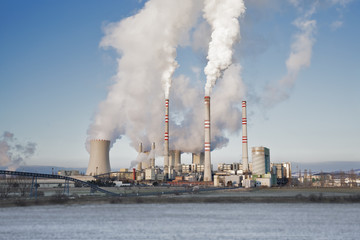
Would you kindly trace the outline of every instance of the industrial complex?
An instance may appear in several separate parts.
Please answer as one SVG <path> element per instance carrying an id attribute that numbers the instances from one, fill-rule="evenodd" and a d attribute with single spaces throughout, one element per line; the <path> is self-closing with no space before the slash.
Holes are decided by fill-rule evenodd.
<path id="1" fill-rule="evenodd" d="M 169 99 L 165 100 L 165 130 L 163 143 L 151 142 L 151 148 L 145 150 L 142 142 L 138 142 L 138 154 L 136 166 L 132 168 L 123 168 L 118 171 L 111 171 L 109 154 L 111 141 L 107 139 L 90 139 L 90 156 L 86 174 L 82 174 L 76 170 L 64 170 L 50 174 L 0 170 L 0 196 L 4 199 L 10 197 L 28 197 L 37 199 L 38 196 L 43 198 L 52 197 L 60 199 L 64 196 L 74 196 L 78 197 L 106 195 L 114 197 L 137 197 L 175 195 L 186 193 L 191 194 L 200 192 L 233 190 L 238 191 L 252 191 L 252 188 L 262 188 L 266 189 L 277 186 L 332 187 L 355 187 L 360 186 L 360 180 L 355 172 L 347 174 L 331 174 L 327 173 L 313 174 L 305 170 L 303 175 L 298 171 L 292 177 L 291 163 L 287 162 L 280 163 L 271 161 L 269 148 L 261 146 L 248 147 L 247 119 L 246 110 L 246 101 L 242 101 L 242 156 L 241 161 L 233 163 L 218 163 L 216 170 L 211 162 L 211 131 L 210 96 L 205 96 L 204 101 L 205 110 L 204 123 L 204 147 L 202 151 L 191 153 L 191 164 L 182 162 L 183 149 L 170 149 L 171 132 L 169 126 Z M 156 156 L 156 147 L 160 144 L 164 144 L 163 153 Z M 163 167 L 157 162 L 157 158 L 163 158 L 164 162 Z M 290 194 L 292 199 L 297 199 L 296 195 Z M 222 199 L 226 196 L 223 191 Z"/>
<path id="2" fill-rule="evenodd" d="M 144 150 L 143 143 L 138 142 L 138 149 L 137 166 L 133 168 L 124 168 L 117 171 L 111 172 L 109 153 L 111 141 L 107 139 L 91 139 L 90 144 L 90 157 L 86 174 L 82 174 L 76 170 L 63 170 L 53 174 L 0 170 L 0 198 L 5 199 L 10 198 L 7 204 L 14 204 L 11 198 L 22 198 L 36 199 L 40 196 L 45 202 L 49 199 L 55 199 L 55 203 L 64 196 L 79 199 L 90 197 L 106 195 L 113 197 L 135 197 L 135 202 L 145 200 L 136 200 L 140 197 L 188 194 L 215 191 L 223 192 L 219 199 L 214 194 L 210 201 L 243 201 L 240 199 L 226 196 L 225 191 L 239 191 L 243 194 L 255 188 L 262 188 L 266 189 L 277 186 L 288 186 L 292 187 L 296 186 L 309 187 L 360 187 L 360 180 L 355 172 L 345 173 L 326 173 L 314 174 L 305 170 L 302 176 L 301 170 L 292 176 L 291 163 L 287 162 L 281 163 L 271 161 L 269 148 L 262 146 L 248 147 L 247 121 L 246 110 L 246 101 L 242 101 L 242 156 L 241 161 L 233 163 L 218 163 L 216 170 L 211 162 L 211 147 L 210 96 L 205 96 L 204 145 L 203 151 L 191 153 L 192 159 L 191 164 L 182 163 L 182 149 L 169 149 L 169 142 L 171 138 L 171 132 L 169 128 L 169 100 L 165 99 L 165 120 L 164 153 L 157 158 L 164 158 L 164 165 L 160 167 L 156 160 L 155 148 L 158 143 L 152 142 L 150 149 Z M 304 198 L 299 198 L 297 194 L 290 192 L 286 192 L 293 201 L 323 201 L 321 193 L 319 199 L 310 195 Z M 333 195 L 324 200 L 343 202 L 344 198 L 334 200 Z M 355 198 L 351 195 L 346 201 L 358 201 L 359 197 Z M 207 201 L 211 198 L 189 198 L 199 201 Z M 146 198 L 146 201 L 158 201 L 159 199 Z M 268 199 L 264 194 L 264 202 Z M 251 153 L 250 159 L 247 152 Z M 286 197 L 283 201 L 289 201 Z"/>
<path id="3" fill-rule="evenodd" d="M 210 97 L 205 95 L 204 102 L 205 109 L 204 116 L 204 151 L 192 153 L 192 160 L 191 164 L 183 164 L 181 160 L 182 149 L 169 149 L 169 142 L 171 139 L 171 132 L 169 128 L 169 99 L 165 99 L 165 120 L 164 145 L 164 165 L 160 166 L 156 164 L 155 148 L 155 141 L 151 145 L 151 151 L 143 151 L 143 144 L 139 142 L 138 154 L 147 156 L 139 161 L 136 168 L 130 169 L 121 169 L 117 172 L 110 172 L 110 165 L 109 153 L 110 140 L 98 139 L 94 139 L 90 141 L 90 159 L 86 175 L 92 176 L 96 178 L 109 179 L 126 183 L 137 184 L 145 183 L 150 184 L 165 183 L 175 185 L 181 184 L 202 185 L 212 185 L 216 187 L 223 187 L 232 186 L 249 188 L 263 186 L 270 187 L 285 184 L 291 179 L 291 163 L 272 163 L 270 160 L 270 149 L 262 146 L 250 148 L 252 162 L 249 162 L 248 151 L 248 143 L 246 105 L 246 101 L 242 101 L 242 162 L 232 163 L 219 163 L 215 171 L 211 162 L 211 146 Z"/>

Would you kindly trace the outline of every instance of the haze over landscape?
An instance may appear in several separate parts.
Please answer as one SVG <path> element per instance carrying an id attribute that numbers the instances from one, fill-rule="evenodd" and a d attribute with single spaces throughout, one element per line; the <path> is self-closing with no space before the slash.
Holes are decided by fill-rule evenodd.
<path id="1" fill-rule="evenodd" d="M 162 165 L 164 98 L 170 97 L 171 144 L 173 148 L 199 152 L 203 146 L 203 99 L 205 93 L 207 59 L 211 34 L 210 23 L 217 8 L 204 10 L 203 1 L 122 1 L 17 1 L 3 0 L 0 4 L 0 82 L 0 108 L 2 113 L 0 123 L 0 163 L 4 168 L 21 164 L 86 168 L 90 157 L 86 149 L 87 139 L 104 138 L 112 140 L 110 155 L 112 169 L 128 167 L 137 156 L 137 143 L 142 142 L 148 149 L 152 141 L 157 142 L 158 153 L 157 164 Z M 241 158 L 241 101 L 246 99 L 248 106 L 248 146 L 267 146 L 271 152 L 271 162 L 291 162 L 305 166 L 310 163 L 319 170 L 324 162 L 331 162 L 332 169 L 346 170 L 360 168 L 360 159 L 357 150 L 360 143 L 360 97 L 359 93 L 360 31 L 357 25 L 360 21 L 360 2 L 347 0 L 301 1 L 265 0 L 261 1 L 246 1 L 239 17 L 240 33 L 234 32 L 234 43 L 229 43 L 232 50 L 231 64 L 225 65 L 223 74 L 211 89 L 213 138 L 212 164 L 239 162 Z"/>

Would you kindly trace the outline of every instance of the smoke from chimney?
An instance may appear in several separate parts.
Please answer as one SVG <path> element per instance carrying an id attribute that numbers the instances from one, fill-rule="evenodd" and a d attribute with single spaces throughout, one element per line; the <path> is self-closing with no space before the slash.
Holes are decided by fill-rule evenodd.
<path id="1" fill-rule="evenodd" d="M 174 61 L 176 54 L 175 49 L 179 46 L 185 47 L 191 44 L 192 27 L 199 27 L 197 20 L 202 25 L 203 19 L 198 19 L 204 6 L 202 1 L 183 0 L 185 1 L 161 0 L 151 0 L 146 3 L 144 8 L 136 14 L 119 22 L 108 24 L 105 28 L 105 35 L 100 45 L 105 48 L 113 47 L 120 55 L 118 62 L 118 71 L 114 79 L 115 84 L 111 87 L 106 99 L 100 105 L 88 130 L 87 147 L 90 139 L 110 139 L 112 144 L 126 134 L 132 147 L 137 148 L 137 143 L 142 142 L 145 149 L 149 149 L 153 141 L 157 142 L 156 154 L 164 155 L 164 122 L 162 118 L 164 111 L 162 103 L 164 95 L 169 97 L 172 104 L 172 110 L 168 115 L 171 132 L 171 142 L 169 142 L 169 150 L 179 149 L 185 152 L 203 152 L 204 131 L 202 129 L 204 119 L 202 99 L 203 82 L 191 80 L 183 75 L 176 76 L 171 79 L 177 65 Z M 237 133 L 241 126 L 241 113 L 238 108 L 244 92 L 244 87 L 240 77 L 241 67 L 237 64 L 222 69 L 223 73 L 222 81 L 218 82 L 217 87 L 212 94 L 213 103 L 212 124 L 212 149 L 224 147 L 228 142 L 227 132 Z M 146 160 L 144 154 L 139 154 L 138 158 L 132 162 L 132 166 L 137 163 Z M 148 33 L 144 39 L 144 32 Z M 227 115 L 227 119 L 222 118 Z"/>
<path id="2" fill-rule="evenodd" d="M 210 97 L 211 90 L 215 84 L 217 79 L 221 77 L 223 71 L 231 65 L 233 53 L 233 45 L 240 37 L 240 26 L 238 20 L 239 16 L 245 13 L 245 6 L 243 0 L 228 0 L 224 1 L 210 0 L 205 0 L 204 17 L 210 25 L 212 30 L 211 39 L 209 46 L 207 58 L 208 62 L 204 70 L 207 78 L 205 88 L 205 95 Z"/>
<path id="3" fill-rule="evenodd" d="M 316 20 L 310 19 L 315 12 L 318 2 L 314 1 L 309 9 L 305 11 L 303 15 L 297 18 L 293 23 L 300 31 L 293 36 L 294 41 L 291 45 L 291 49 L 290 54 L 286 62 L 287 74 L 276 83 L 266 86 L 265 90 L 262 96 L 263 105 L 267 107 L 273 106 L 289 98 L 290 92 L 294 85 L 297 79 L 299 72 L 304 68 L 310 66 L 312 53 L 312 48 L 315 42 Z M 294 6 L 302 10 L 298 5 L 299 4 L 294 0 Z"/>
<path id="4" fill-rule="evenodd" d="M 176 46 L 188 44 L 189 31 L 199 15 L 202 2 L 189 0 L 177 1 L 149 0 L 145 5 L 143 9 L 136 14 L 119 22 L 108 24 L 105 28 L 105 36 L 100 43 L 101 47 L 114 49 L 122 56 L 118 60 L 118 72 L 114 78 L 115 83 L 111 88 L 106 99 L 99 105 L 98 110 L 88 130 L 87 147 L 90 139 L 111 139 L 111 146 L 115 141 L 125 135 L 129 138 L 134 149 L 139 141 L 143 142 L 145 148 L 150 148 L 151 142 L 162 142 L 162 123 L 161 118 L 163 110 L 160 104 L 163 93 L 168 98 L 172 75 L 177 65 L 175 60 L 176 54 Z M 161 151 L 163 147 L 157 149 Z"/>

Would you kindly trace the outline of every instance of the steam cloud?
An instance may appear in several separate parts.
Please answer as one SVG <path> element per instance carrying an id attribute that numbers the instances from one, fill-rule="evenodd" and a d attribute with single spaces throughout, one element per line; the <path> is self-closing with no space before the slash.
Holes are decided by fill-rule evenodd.
<path id="1" fill-rule="evenodd" d="M 117 140 L 125 136 L 130 140 L 132 148 L 136 149 L 139 142 L 143 143 L 144 151 L 150 151 L 151 142 L 156 142 L 156 154 L 163 155 L 164 103 L 163 98 L 170 98 L 171 109 L 169 119 L 169 123 L 171 131 L 170 142 L 170 150 L 179 149 L 185 152 L 198 152 L 203 151 L 203 90 L 204 82 L 199 79 L 190 79 L 183 75 L 179 75 L 173 79 L 173 74 L 178 65 L 176 61 L 176 48 L 181 47 L 188 47 L 195 42 L 195 34 L 199 34 L 194 27 L 204 27 L 206 23 L 204 19 L 200 18 L 202 9 L 213 29 L 212 46 L 216 48 L 214 44 L 223 45 L 227 52 L 224 56 L 214 50 L 209 51 L 211 56 L 212 63 L 221 62 L 216 68 L 219 73 L 216 78 L 223 74 L 222 78 L 213 94 L 212 115 L 212 148 L 221 148 L 228 143 L 227 133 L 235 133 L 239 131 L 241 126 L 241 114 L 238 106 L 245 93 L 244 86 L 240 77 L 241 69 L 240 65 L 236 64 L 230 67 L 233 52 L 232 47 L 235 41 L 239 39 L 239 25 L 237 17 L 246 10 L 242 1 L 208 1 L 178 0 L 149 0 L 138 13 L 119 22 L 110 24 L 105 27 L 105 35 L 100 44 L 101 47 L 115 49 L 121 56 L 118 60 L 118 71 L 105 101 L 101 102 L 88 131 L 87 143 L 91 139 L 109 139 L 112 144 Z M 198 35 L 196 42 L 209 43 L 208 35 Z M 140 154 L 134 162 L 145 161 L 145 157 Z M 197 50 L 206 50 L 206 47 L 198 47 Z M 215 13 L 211 13 L 212 9 L 216 9 Z M 214 59 L 219 56 L 219 60 Z"/>
<path id="2" fill-rule="evenodd" d="M 221 1 L 213 0 L 205 0 L 204 17 L 208 22 L 212 28 L 211 41 L 209 44 L 208 57 L 207 55 L 208 63 L 204 70 L 207 77 L 205 88 L 205 95 L 209 96 L 214 85 L 215 85 L 216 81 L 221 75 L 222 71 L 229 67 L 232 62 L 233 50 L 233 45 L 240 36 L 239 32 L 240 30 L 238 19 L 240 15 L 245 13 L 245 6 L 243 0 L 225 0 Z"/>
<path id="3" fill-rule="evenodd" d="M 105 101 L 100 104 L 99 109 L 88 131 L 88 140 L 95 138 L 108 139 L 113 143 L 118 139 L 125 135 L 131 140 L 131 146 L 136 147 L 138 142 L 143 142 L 144 150 L 149 149 L 151 141 L 160 142 L 162 138 L 163 126 L 163 96 L 168 97 L 171 84 L 171 78 L 177 66 L 175 59 L 177 46 L 187 44 L 189 37 L 189 30 L 194 24 L 199 14 L 202 5 L 202 1 L 183 0 L 185 1 L 153 0 L 147 2 L 144 8 L 135 15 L 116 23 L 109 24 L 105 29 L 105 36 L 99 45 L 105 48 L 110 47 L 116 50 L 122 56 L 118 60 L 118 72 L 114 79 L 115 83 L 111 88 Z"/>
<path id="4" fill-rule="evenodd" d="M 291 49 L 290 54 L 286 62 L 287 74 L 276 83 L 275 86 L 267 86 L 263 95 L 263 104 L 268 107 L 272 106 L 289 98 L 290 91 L 293 87 L 300 71 L 304 68 L 310 66 L 312 53 L 312 48 L 315 42 L 316 24 L 316 20 L 310 18 L 312 17 L 316 10 L 317 2 L 316 0 L 307 11 L 305 11 L 303 15 L 296 19 L 293 23 L 299 30 L 293 37 L 294 41 L 291 45 Z M 299 2 L 295 0 L 291 0 L 291 3 L 300 10 Z"/>
<path id="5" fill-rule="evenodd" d="M 108 24 L 104 29 L 105 35 L 100 44 L 104 48 L 112 48 L 118 52 L 118 70 L 107 97 L 100 105 L 88 130 L 88 139 L 111 139 L 111 144 L 125 136 L 129 139 L 133 148 L 137 149 L 138 143 L 142 141 L 145 151 L 150 151 L 151 142 L 157 142 L 156 154 L 163 155 L 164 105 L 164 97 L 170 99 L 171 108 L 169 120 L 171 134 L 170 139 L 170 150 L 180 149 L 184 152 L 199 152 L 203 150 L 203 91 L 204 83 L 198 67 L 192 67 L 198 79 L 192 79 L 183 75 L 173 75 L 177 68 L 176 53 L 177 48 L 192 48 L 196 53 L 207 54 L 208 62 L 204 70 L 206 76 L 205 95 L 212 95 L 211 119 L 212 123 L 212 148 L 220 148 L 226 145 L 228 141 L 227 135 L 240 132 L 241 124 L 241 101 L 246 93 L 246 88 L 240 76 L 242 69 L 239 63 L 232 63 L 234 52 L 233 47 L 240 38 L 240 27 L 238 18 L 246 12 L 243 0 L 181 0 L 149 0 L 138 13 L 119 22 Z M 287 99 L 300 71 L 310 65 L 313 46 L 315 42 L 317 21 L 313 18 L 319 1 L 313 1 L 309 8 L 303 1 L 289 0 L 300 14 L 293 23 L 297 30 L 293 37 L 289 55 L 286 61 L 287 72 L 280 80 L 267 88 L 260 98 L 265 106 L 272 106 Z M 342 5 L 351 1 L 329 0 L 334 5 Z M 135 162 L 148 160 L 149 156 L 140 154 Z M 272 5 L 269 1 L 265 6 Z"/>
<path id="6" fill-rule="evenodd" d="M 328 5 L 330 8 L 335 6 L 339 14 L 338 19 L 332 22 L 330 26 L 333 30 L 342 27 L 343 23 L 342 18 L 342 12 L 346 6 L 354 0 L 333 0 L 319 1 L 320 0 L 311 1 L 308 5 L 306 1 L 296 0 L 288 0 L 297 10 L 301 14 L 293 23 L 297 29 L 297 33 L 293 35 L 293 41 L 290 48 L 290 53 L 286 61 L 287 74 L 280 79 L 277 83 L 265 87 L 265 91 L 260 98 L 263 106 L 270 107 L 288 99 L 301 70 L 310 66 L 312 54 L 312 50 L 316 40 L 317 21 L 313 17 L 320 6 Z"/>
<path id="7" fill-rule="evenodd" d="M 35 152 L 36 148 L 36 144 L 31 142 L 24 144 L 19 143 L 12 133 L 5 131 L 0 139 L 0 166 L 5 167 L 9 170 L 15 171 L 20 165 L 25 163 L 25 160 L 30 158 Z"/>

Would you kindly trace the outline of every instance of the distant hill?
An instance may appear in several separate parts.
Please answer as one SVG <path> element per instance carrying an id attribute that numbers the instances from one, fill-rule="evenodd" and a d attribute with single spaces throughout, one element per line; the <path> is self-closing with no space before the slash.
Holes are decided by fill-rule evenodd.
<path id="1" fill-rule="evenodd" d="M 345 161 L 343 162 L 340 161 L 336 162 L 329 162 L 303 163 L 291 162 L 292 168 L 292 172 L 296 172 L 298 168 L 298 170 L 304 171 L 305 169 L 313 171 L 311 172 L 313 173 L 317 173 L 322 171 L 325 172 L 347 171 L 354 170 L 359 172 L 360 166 L 360 161 Z"/>
<path id="2" fill-rule="evenodd" d="M 21 166 L 17 168 L 16 171 L 27 172 L 39 173 L 50 174 L 54 171 L 54 172 L 56 175 L 58 171 L 63 170 L 77 170 L 81 173 L 85 173 L 86 172 L 86 168 L 70 168 L 66 167 L 50 166 Z M 6 170 L 6 168 L 2 167 L 0 167 L 1 170 Z"/>

